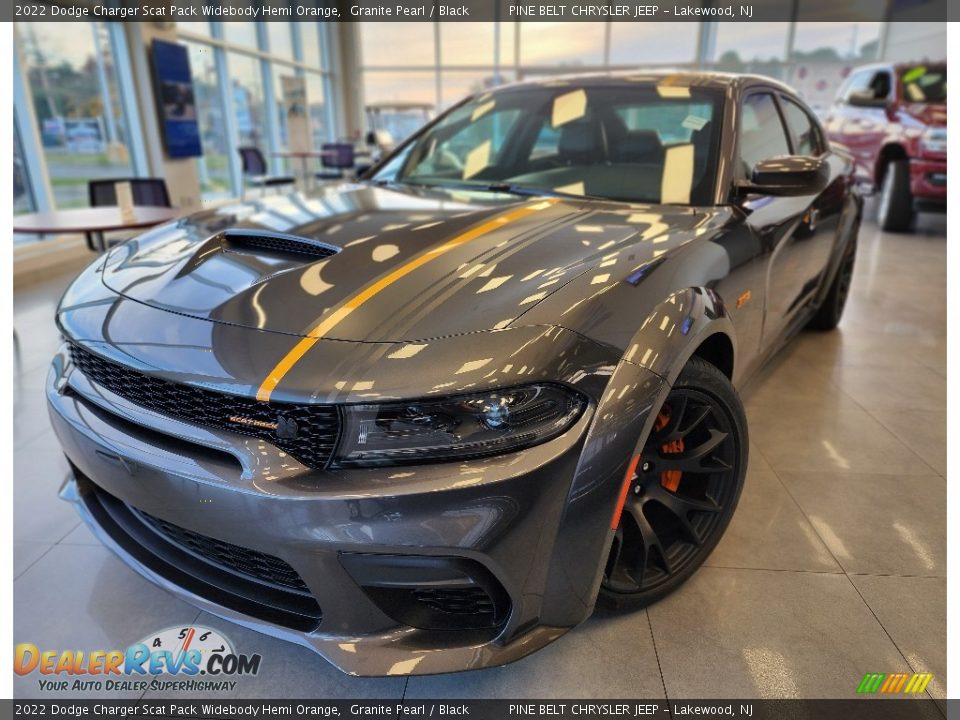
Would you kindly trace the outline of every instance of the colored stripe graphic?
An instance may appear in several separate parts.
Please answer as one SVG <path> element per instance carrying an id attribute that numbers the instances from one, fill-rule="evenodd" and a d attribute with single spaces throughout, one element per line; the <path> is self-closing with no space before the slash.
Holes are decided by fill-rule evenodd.
<path id="1" fill-rule="evenodd" d="M 867 673 L 864 677 L 857 689 L 857 693 L 876 693 L 879 689 L 887 674 L 879 673 Z"/>
<path id="2" fill-rule="evenodd" d="M 865 674 L 856 692 L 862 694 L 882 693 L 887 694 L 918 694 L 924 692 L 927 686 L 933 677 L 932 673 L 904 673 L 891 674 L 879 673 L 869 673 Z"/>
<path id="3" fill-rule="evenodd" d="M 326 335 L 357 309 L 384 290 L 416 269 L 458 247 L 483 236 L 490 232 L 535 212 L 548 208 L 558 201 L 550 199 L 507 212 L 466 231 L 443 244 L 416 257 L 366 287 L 334 310 L 317 324 L 297 344 L 271 371 L 263 381 L 257 393 L 257 400 L 267 401 L 283 378 L 317 341 Z"/>
<path id="4" fill-rule="evenodd" d="M 905 693 L 919 694 L 925 691 L 929 683 L 933 677 L 933 673 L 922 673 L 913 675 L 904 690 Z"/>

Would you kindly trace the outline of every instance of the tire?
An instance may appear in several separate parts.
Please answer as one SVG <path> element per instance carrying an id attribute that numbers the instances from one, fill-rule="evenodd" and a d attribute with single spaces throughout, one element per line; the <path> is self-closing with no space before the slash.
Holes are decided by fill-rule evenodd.
<path id="1" fill-rule="evenodd" d="M 849 293 L 854 268 L 857 244 L 856 228 L 853 237 L 849 240 L 839 267 L 829 289 L 820 306 L 809 322 L 807 327 L 813 330 L 828 331 L 835 329 L 838 325 L 841 319 Z"/>
<path id="2" fill-rule="evenodd" d="M 743 487 L 748 458 L 748 438 L 746 420 L 741 400 L 727 377 L 711 364 L 694 356 L 684 368 L 667 397 L 641 453 L 605 568 L 597 603 L 601 609 L 636 610 L 663 598 L 687 580 L 710 554 L 725 531 L 734 512 Z"/>
<path id="3" fill-rule="evenodd" d="M 905 159 L 891 161 L 887 164 L 881 184 L 878 211 L 878 222 L 882 230 L 890 232 L 905 232 L 911 228 L 915 214 L 910 186 L 910 178 L 909 161 Z"/>

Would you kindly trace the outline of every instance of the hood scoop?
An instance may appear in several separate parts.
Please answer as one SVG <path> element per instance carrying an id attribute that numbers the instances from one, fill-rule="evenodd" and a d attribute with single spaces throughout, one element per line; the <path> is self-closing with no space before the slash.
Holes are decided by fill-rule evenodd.
<path id="1" fill-rule="evenodd" d="M 294 256 L 300 259 L 308 258 L 312 261 L 329 257 L 338 253 L 340 248 L 314 239 L 293 235 L 260 230 L 244 230 L 232 229 L 221 233 L 219 237 L 222 252 L 241 252 L 289 256 Z"/>

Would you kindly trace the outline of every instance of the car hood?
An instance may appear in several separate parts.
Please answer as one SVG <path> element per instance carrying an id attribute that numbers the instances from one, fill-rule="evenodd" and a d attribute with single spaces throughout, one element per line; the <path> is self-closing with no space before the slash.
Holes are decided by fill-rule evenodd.
<path id="1" fill-rule="evenodd" d="M 643 208 L 614 203 L 505 196 L 486 193 L 441 193 L 350 184 L 329 188 L 310 196 L 291 194 L 207 211 L 149 232 L 113 249 L 106 260 L 102 279 L 113 292 L 158 309 L 213 322 L 303 336 L 324 325 L 323 337 L 335 340 L 392 342 L 434 338 L 506 327 L 576 277 L 604 263 L 604 259 L 644 235 L 650 224 L 630 222 Z M 678 207 L 659 217 L 661 229 L 675 231 L 693 223 L 694 212 Z"/>

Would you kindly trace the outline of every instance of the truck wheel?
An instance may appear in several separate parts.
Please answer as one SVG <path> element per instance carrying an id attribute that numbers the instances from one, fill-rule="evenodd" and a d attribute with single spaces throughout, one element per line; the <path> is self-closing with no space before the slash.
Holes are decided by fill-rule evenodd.
<path id="1" fill-rule="evenodd" d="M 882 230 L 892 232 L 904 232 L 910 229 L 914 216 L 913 200 L 911 195 L 910 182 L 909 161 L 905 159 L 891 161 L 886 168 L 881 185 L 878 212 L 878 221 Z"/>

